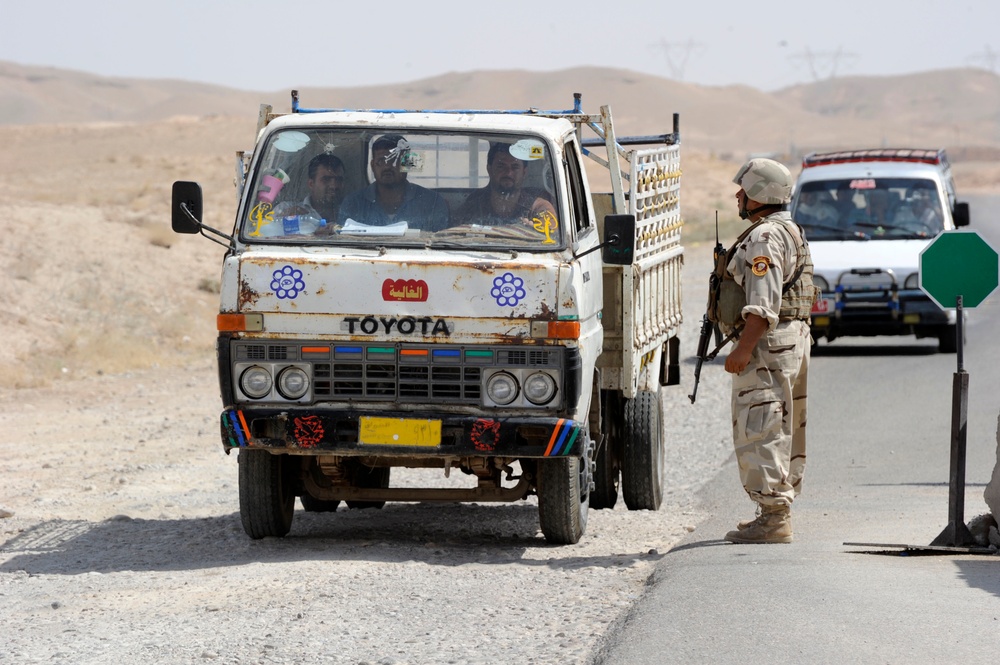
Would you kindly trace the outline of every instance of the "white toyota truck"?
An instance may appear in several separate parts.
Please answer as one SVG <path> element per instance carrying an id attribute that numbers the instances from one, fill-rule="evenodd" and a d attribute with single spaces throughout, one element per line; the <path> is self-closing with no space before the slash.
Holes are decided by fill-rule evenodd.
<path id="1" fill-rule="evenodd" d="M 681 246 L 679 122 L 675 113 L 671 133 L 616 138 L 610 108 L 585 114 L 578 94 L 570 111 L 480 111 L 329 110 L 301 108 L 293 90 L 291 114 L 279 114 L 262 105 L 254 152 L 237 154 L 238 205 L 234 229 L 229 233 L 204 225 L 200 185 L 181 181 L 173 185 L 172 226 L 178 233 L 200 233 L 224 246 L 217 351 L 222 402 L 221 437 L 225 452 L 238 451 L 240 514 L 250 538 L 287 535 L 298 496 L 305 511 L 381 507 L 387 501 L 520 501 L 537 494 L 541 532 L 553 544 L 577 543 L 586 528 L 588 509 L 614 507 L 620 491 L 629 509 L 657 509 L 661 503 L 664 464 L 660 386 L 679 383 Z M 393 468 L 422 469 L 420 487 L 390 482 Z M 584 167 L 589 157 L 607 177 L 602 192 L 593 192 Z M 453 469 L 464 475 L 445 482 Z"/>
<path id="2" fill-rule="evenodd" d="M 831 341 L 842 336 L 907 335 L 938 338 L 941 352 L 956 352 L 956 310 L 942 310 L 919 287 L 919 254 L 939 232 L 969 224 L 969 204 L 957 201 L 950 165 L 943 149 L 893 149 L 885 148 L 810 154 L 804 158 L 791 205 L 792 217 L 807 231 L 814 267 L 814 284 L 823 291 L 813 308 L 811 327 L 813 338 Z"/>

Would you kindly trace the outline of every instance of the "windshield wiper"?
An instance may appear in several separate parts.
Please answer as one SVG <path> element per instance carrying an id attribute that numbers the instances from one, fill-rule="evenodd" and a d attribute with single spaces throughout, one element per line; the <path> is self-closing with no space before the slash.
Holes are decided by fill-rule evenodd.
<path id="1" fill-rule="evenodd" d="M 858 239 L 862 239 L 866 240 L 871 239 L 869 235 L 863 232 L 854 230 L 854 231 L 842 227 L 816 222 L 810 222 L 808 223 L 801 223 L 802 227 L 809 229 L 809 228 L 818 229 L 829 231 L 839 235 L 847 235 Z M 860 226 L 860 224 L 855 224 L 855 226 Z"/>
<path id="2" fill-rule="evenodd" d="M 880 224 L 876 223 L 862 222 L 858 222 L 854 225 L 869 228 L 887 230 L 897 232 L 904 232 L 895 234 L 893 237 L 899 239 L 919 239 L 933 237 L 925 231 L 916 231 L 909 227 L 896 224 L 884 223 Z"/>

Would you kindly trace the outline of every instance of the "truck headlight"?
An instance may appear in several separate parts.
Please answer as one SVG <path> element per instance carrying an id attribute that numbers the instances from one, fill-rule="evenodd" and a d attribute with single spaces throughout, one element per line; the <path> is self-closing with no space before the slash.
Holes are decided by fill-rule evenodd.
<path id="1" fill-rule="evenodd" d="M 277 388 L 279 393 L 285 398 L 291 400 L 296 400 L 302 397 L 308 392 L 310 384 L 309 378 L 307 374 L 303 369 L 294 366 L 285 368 L 278 374 L 277 381 Z"/>
<path id="2" fill-rule="evenodd" d="M 550 375 L 543 372 L 535 372 L 524 380 L 524 393 L 527 400 L 536 405 L 544 405 L 551 401 L 554 397 L 557 389 L 555 380 Z"/>
<path id="3" fill-rule="evenodd" d="M 253 399 L 259 399 L 264 397 L 270 393 L 272 385 L 272 378 L 268 370 L 260 366 L 255 365 L 248 368 L 243 372 L 240 378 L 240 387 L 244 394 Z"/>
<path id="4" fill-rule="evenodd" d="M 486 388 L 489 399 L 499 405 L 507 405 L 513 402 L 518 396 L 518 384 L 514 376 L 506 372 L 499 372 L 494 374 L 488 379 Z"/>

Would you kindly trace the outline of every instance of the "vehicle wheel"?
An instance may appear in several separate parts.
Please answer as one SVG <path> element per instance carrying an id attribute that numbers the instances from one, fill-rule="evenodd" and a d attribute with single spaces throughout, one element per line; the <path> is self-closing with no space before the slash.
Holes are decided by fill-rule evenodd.
<path id="1" fill-rule="evenodd" d="M 293 516 L 295 496 L 288 471 L 290 467 L 286 456 L 272 454 L 265 450 L 242 449 L 239 453 L 238 461 L 239 471 L 239 497 L 241 521 L 245 531 L 253 540 L 268 537 L 284 537 L 290 530 Z"/>
<path id="2" fill-rule="evenodd" d="M 641 391 L 625 404 L 625 430 L 624 453 L 622 463 L 622 487 L 624 499 L 629 510 L 657 510 L 662 503 L 663 487 L 664 449 L 661 426 L 661 404 L 658 392 Z"/>
<path id="3" fill-rule="evenodd" d="M 939 336 L 939 353 L 957 353 L 957 338 L 956 325 L 948 325 L 945 329 Z"/>
<path id="4" fill-rule="evenodd" d="M 303 508 L 307 512 L 335 512 L 339 506 L 340 500 L 326 500 L 318 499 L 308 494 L 303 494 L 299 498 Z"/>
<path id="5" fill-rule="evenodd" d="M 614 507 L 619 495 L 620 479 L 620 445 L 622 434 L 622 414 L 620 392 L 602 391 L 602 400 L 604 441 L 594 463 L 594 488 L 589 495 L 590 509 L 610 509 Z"/>
<path id="6" fill-rule="evenodd" d="M 390 467 L 370 467 L 358 465 L 355 479 L 354 486 L 362 488 L 385 488 L 389 487 L 390 475 Z M 370 509 L 368 508 L 380 509 L 384 507 L 386 501 L 353 501 L 349 500 L 345 502 L 350 509 Z"/>
<path id="7" fill-rule="evenodd" d="M 610 445 L 611 442 L 606 440 L 602 446 L 595 461 L 594 470 L 594 478 L 595 488 L 590 492 L 589 501 L 590 508 L 599 509 L 612 509 L 617 502 L 619 490 L 619 470 L 618 465 Z"/>
<path id="8" fill-rule="evenodd" d="M 572 457 L 539 459 L 537 483 L 539 519 L 542 532 L 548 542 L 554 544 L 574 544 L 578 542 L 586 528 L 588 514 L 588 499 L 589 477 L 586 458 Z"/>

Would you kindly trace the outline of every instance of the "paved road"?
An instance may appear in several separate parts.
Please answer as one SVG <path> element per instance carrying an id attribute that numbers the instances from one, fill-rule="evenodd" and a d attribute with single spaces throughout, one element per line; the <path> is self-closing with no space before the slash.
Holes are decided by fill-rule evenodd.
<path id="1" fill-rule="evenodd" d="M 907 555 L 899 548 L 849 548 L 844 542 L 927 545 L 947 526 L 952 381 L 957 356 L 935 353 L 936 342 L 876 338 L 839 340 L 815 351 L 810 374 L 810 447 L 805 489 L 794 509 L 795 544 L 739 547 L 720 540 L 736 521 L 750 515 L 752 507 L 738 483 L 737 471 L 731 459 L 700 496 L 712 517 L 664 557 L 650 581 L 649 589 L 628 615 L 611 630 L 593 662 L 604 664 L 815 662 L 953 663 L 995 659 L 1000 636 L 1000 557 L 957 554 Z M 1000 358 L 995 339 L 1000 326 L 1000 293 L 970 313 L 964 366 L 970 375 L 966 520 L 988 511 L 981 493 L 994 468 L 1000 395 Z M 1000 198 L 972 198 L 973 224 L 996 247 L 1000 247 L 1000 225 L 989 222 L 990 212 L 1000 210 Z M 719 374 L 707 380 L 726 380 Z"/>

